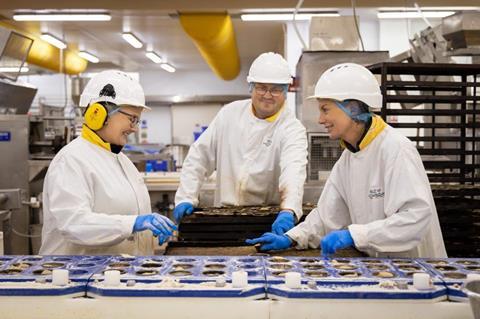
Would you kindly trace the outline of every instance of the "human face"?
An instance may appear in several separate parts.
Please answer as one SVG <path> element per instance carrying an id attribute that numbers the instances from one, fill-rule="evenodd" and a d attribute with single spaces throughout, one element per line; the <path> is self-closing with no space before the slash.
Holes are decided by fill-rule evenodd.
<path id="1" fill-rule="evenodd" d="M 319 118 L 318 123 L 325 127 L 329 135 L 330 139 L 341 139 L 346 140 L 349 136 L 355 123 L 348 115 L 337 106 L 333 100 L 327 99 L 318 99 L 318 102 L 320 114 Z"/>
<path id="2" fill-rule="evenodd" d="M 127 143 L 128 139 L 128 135 L 137 131 L 138 131 L 138 122 L 140 118 L 143 108 L 126 105 L 122 105 L 120 109 L 109 117 L 105 125 L 102 129 L 97 132 L 102 139 L 109 143 L 123 146 Z"/>
<path id="3" fill-rule="evenodd" d="M 277 84 L 255 83 L 252 90 L 251 94 L 252 104 L 255 110 L 255 114 L 258 118 L 263 119 L 267 118 L 275 114 L 280 110 L 284 103 L 286 99 L 286 94 L 283 93 L 277 96 L 273 96 L 271 92 L 277 93 L 275 92 L 283 91 L 283 87 Z"/>

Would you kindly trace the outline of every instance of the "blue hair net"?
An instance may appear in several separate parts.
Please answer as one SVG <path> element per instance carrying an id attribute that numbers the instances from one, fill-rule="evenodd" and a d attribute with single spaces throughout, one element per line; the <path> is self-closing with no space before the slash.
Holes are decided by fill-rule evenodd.
<path id="1" fill-rule="evenodd" d="M 372 115 L 368 110 L 368 106 L 364 103 L 360 101 L 356 100 L 346 100 L 342 102 L 335 101 L 336 105 L 346 113 L 353 120 L 359 122 L 367 122 L 371 119 Z"/>

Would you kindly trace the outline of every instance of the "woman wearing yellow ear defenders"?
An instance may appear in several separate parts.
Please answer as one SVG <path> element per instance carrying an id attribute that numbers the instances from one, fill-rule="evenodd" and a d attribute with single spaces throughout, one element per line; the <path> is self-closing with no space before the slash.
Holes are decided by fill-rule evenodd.
<path id="1" fill-rule="evenodd" d="M 151 211 L 149 194 L 141 176 L 133 164 L 120 150 L 126 144 L 128 135 L 136 131 L 141 113 L 145 109 L 149 109 L 145 104 L 144 92 L 139 83 L 122 71 L 105 71 L 92 78 L 81 95 L 80 106 L 86 107 L 82 135 L 63 148 L 55 157 L 50 165 L 45 179 L 43 195 L 44 211 L 44 221 L 40 254 L 64 254 L 73 255 L 116 254 L 149 255 L 153 254 L 153 235 L 157 237 L 160 244 L 166 241 L 176 228 L 175 224 L 167 218 Z"/>

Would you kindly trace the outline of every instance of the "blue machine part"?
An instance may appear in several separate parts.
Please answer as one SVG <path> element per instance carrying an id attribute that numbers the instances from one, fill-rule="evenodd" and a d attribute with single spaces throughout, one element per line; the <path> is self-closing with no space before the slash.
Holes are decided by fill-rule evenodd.
<path id="1" fill-rule="evenodd" d="M 268 285 L 267 292 L 267 296 L 274 299 L 283 298 L 316 299 L 374 299 L 403 300 L 431 300 L 440 301 L 446 299 L 447 289 L 443 286 L 434 285 L 431 290 L 417 290 L 410 284 L 404 289 L 400 289 L 396 287 L 382 284 L 362 284 L 345 282 L 342 284 L 335 284 L 321 283 L 314 287 L 310 287 L 306 285 L 302 285 L 301 289 L 292 289 L 287 287 L 283 284 L 274 284 Z"/>
<path id="2" fill-rule="evenodd" d="M 206 297 L 231 298 L 265 298 L 265 284 L 264 265 L 262 257 L 193 256 L 153 256 L 131 258 L 113 257 L 106 263 L 104 269 L 94 275 L 87 288 L 88 294 L 92 296 L 117 297 Z M 121 284 L 117 287 L 107 287 L 103 285 L 103 272 L 109 269 L 115 269 L 121 271 Z M 232 288 L 232 273 L 237 270 L 245 270 L 248 275 L 248 288 Z M 219 281 L 223 285 L 217 286 Z"/>
<path id="3" fill-rule="evenodd" d="M 11 132 L 7 131 L 0 131 L 0 142 L 10 142 L 11 140 Z"/>
<path id="4" fill-rule="evenodd" d="M 109 269 L 119 270 L 121 274 L 121 279 L 124 283 L 129 280 L 134 280 L 137 282 L 145 282 L 160 281 L 165 277 L 177 278 L 181 283 L 215 282 L 217 278 L 221 277 L 225 278 L 226 282 L 231 282 L 232 273 L 237 270 L 245 270 L 248 275 L 248 281 L 251 283 L 260 283 L 264 284 L 265 280 L 264 265 L 264 261 L 262 257 L 254 257 L 242 256 L 236 257 L 214 256 L 154 256 L 150 257 L 139 257 L 133 258 L 113 257 L 106 263 L 104 268 L 93 277 L 96 279 L 103 280 L 102 272 Z"/>
<path id="5" fill-rule="evenodd" d="M 449 300 L 456 301 L 467 301 L 468 298 L 462 289 L 463 286 L 469 274 L 476 274 L 480 275 L 480 258 L 450 258 L 434 259 L 429 258 L 425 259 L 418 259 L 419 263 L 423 264 L 427 268 L 433 273 L 440 277 L 446 286 Z"/>
<path id="6" fill-rule="evenodd" d="M 51 273 L 53 269 L 68 269 L 70 280 L 76 282 L 84 282 L 88 281 L 90 277 L 102 267 L 102 263 L 104 263 L 108 260 L 108 256 L 12 256 L 4 256 L 0 257 L 0 281 L 31 281 L 42 277 L 47 278 L 47 281 L 51 281 Z"/>
<path id="7" fill-rule="evenodd" d="M 459 258 L 439 259 L 330 258 L 310 257 L 230 256 L 156 256 L 134 257 L 110 256 L 0 256 L 0 295 L 53 295 L 57 296 L 89 294 L 93 296 L 116 296 L 199 297 L 238 298 L 261 298 L 267 295 L 273 298 L 334 298 L 349 299 L 356 298 L 379 299 L 416 299 L 439 300 L 447 297 L 451 300 L 465 300 L 466 296 L 462 292 L 461 288 L 468 274 L 480 274 L 480 259 Z M 429 273 L 434 284 L 431 290 L 419 291 L 413 288 L 412 277 L 415 272 Z M 52 269 L 69 269 L 70 285 L 63 287 L 54 287 L 51 283 L 51 273 Z M 119 287 L 107 287 L 103 285 L 104 271 L 110 269 L 119 270 L 121 274 L 121 283 Z M 286 287 L 284 281 L 286 272 L 297 272 L 301 274 L 302 289 L 291 289 Z M 244 270 L 248 275 L 248 286 L 244 288 L 233 288 L 231 283 L 233 271 Z"/>
<path id="8" fill-rule="evenodd" d="M 86 284 L 92 275 L 101 267 L 101 263 L 106 261 L 109 257 L 93 256 L 0 256 L 0 295 L 45 296 L 60 296 L 71 295 L 80 296 L 85 294 L 86 290 Z M 51 285 L 52 278 L 51 274 L 54 269 L 67 269 L 69 272 L 70 283 L 63 287 Z"/>
<path id="9" fill-rule="evenodd" d="M 312 280 L 332 284 L 341 284 L 347 282 L 350 284 L 374 284 L 386 279 L 395 280 L 404 280 L 408 282 L 412 281 L 413 272 L 425 272 L 430 274 L 434 283 L 441 284 L 442 280 L 414 259 L 392 259 L 370 258 L 336 258 L 292 257 L 271 257 L 266 259 L 266 277 L 268 283 L 282 283 L 286 272 L 292 271 L 301 273 L 304 282 Z"/>
<path id="10" fill-rule="evenodd" d="M 101 296 L 104 297 L 175 297 L 198 298 L 246 298 L 259 299 L 265 297 L 265 287 L 260 284 L 256 284 L 250 285 L 245 288 L 233 288 L 229 283 L 224 287 L 216 287 L 215 283 L 211 282 L 201 283 L 202 282 L 192 283 L 175 283 L 171 286 L 166 285 L 164 281 L 160 282 L 138 283 L 130 287 L 124 283 L 117 287 L 106 287 L 94 282 L 89 284 L 87 295 L 91 297 Z"/>

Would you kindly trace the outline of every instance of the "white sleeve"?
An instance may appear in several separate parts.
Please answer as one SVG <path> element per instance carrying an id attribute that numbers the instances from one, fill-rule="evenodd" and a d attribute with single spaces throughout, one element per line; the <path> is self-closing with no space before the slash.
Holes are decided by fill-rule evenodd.
<path id="1" fill-rule="evenodd" d="M 54 165 L 50 166 L 47 178 L 45 184 L 50 214 L 55 223 L 56 227 L 67 240 L 79 245 L 90 246 L 111 246 L 119 243 L 131 235 L 136 215 L 118 215 L 93 212 L 94 187 L 93 183 L 81 168 L 82 164 L 71 158 L 62 157 Z"/>
<path id="2" fill-rule="evenodd" d="M 342 229 L 351 224 L 351 220 L 348 209 L 343 198 L 332 181 L 332 176 L 334 179 L 334 171 L 333 171 L 326 183 L 315 209 L 310 212 L 304 221 L 286 233 L 292 239 L 297 243 L 297 248 L 301 249 L 312 248 L 318 248 L 321 240 L 324 236 L 333 230 Z"/>
<path id="3" fill-rule="evenodd" d="M 205 179 L 212 174 L 216 167 L 216 148 L 218 135 L 217 132 L 221 124 L 222 110 L 220 111 L 208 127 L 197 140 L 191 145 L 185 161 L 183 162 L 180 180 L 180 184 L 175 196 L 175 204 L 177 205 L 183 202 L 189 202 L 196 206 L 198 205 L 198 196 L 201 187 Z"/>
<path id="4" fill-rule="evenodd" d="M 279 189 L 281 200 L 280 209 L 290 209 L 294 211 L 299 221 L 303 214 L 302 208 L 304 185 L 306 177 L 307 153 L 307 141 L 305 128 L 299 123 L 290 129 L 286 130 L 283 142 L 281 146 L 280 167 L 281 172 L 279 178 Z"/>
<path id="5" fill-rule="evenodd" d="M 418 246 L 426 234 L 430 223 L 432 209 L 430 202 L 431 192 L 426 174 L 418 152 L 414 147 L 410 145 L 401 149 L 394 160 L 386 165 L 384 205 L 386 218 L 362 225 L 356 224 L 348 226 L 356 246 L 359 250 L 370 249 L 380 252 L 400 252 L 410 250 Z"/>

